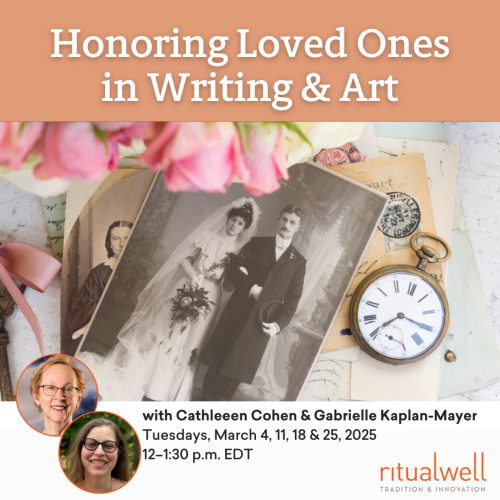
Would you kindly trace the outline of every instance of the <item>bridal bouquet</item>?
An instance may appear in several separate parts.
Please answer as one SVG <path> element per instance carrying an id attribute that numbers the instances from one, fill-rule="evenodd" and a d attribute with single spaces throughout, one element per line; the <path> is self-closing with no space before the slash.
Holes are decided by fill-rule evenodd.
<path id="1" fill-rule="evenodd" d="M 172 322 L 171 329 L 177 324 L 182 325 L 181 334 L 190 323 L 196 323 L 201 319 L 206 318 L 211 309 L 211 305 L 216 305 L 208 299 L 208 292 L 204 288 L 186 283 L 182 288 L 177 289 L 176 295 L 168 301 L 172 304 L 171 310 L 172 316 Z"/>
<path id="2" fill-rule="evenodd" d="M 287 178 L 287 167 L 306 159 L 323 148 L 334 148 L 359 138 L 363 129 L 364 123 L 255 122 L 0 122 L 0 176 L 26 190 L 42 196 L 53 196 L 64 192 L 72 181 L 84 179 L 97 183 L 108 171 L 117 169 L 120 157 L 132 154 L 140 155 L 140 162 L 155 171 L 163 171 L 166 188 L 174 192 L 191 191 L 225 192 L 227 186 L 238 179 L 252 195 L 260 195 L 278 190 L 280 178 Z"/>

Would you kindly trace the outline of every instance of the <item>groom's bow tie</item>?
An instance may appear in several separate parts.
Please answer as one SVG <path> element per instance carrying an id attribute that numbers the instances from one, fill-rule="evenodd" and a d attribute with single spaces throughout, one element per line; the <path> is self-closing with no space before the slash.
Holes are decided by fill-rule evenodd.
<path id="1" fill-rule="evenodd" d="M 282 240 L 277 243 L 276 248 L 281 250 L 285 248 L 284 243 L 284 241 Z"/>

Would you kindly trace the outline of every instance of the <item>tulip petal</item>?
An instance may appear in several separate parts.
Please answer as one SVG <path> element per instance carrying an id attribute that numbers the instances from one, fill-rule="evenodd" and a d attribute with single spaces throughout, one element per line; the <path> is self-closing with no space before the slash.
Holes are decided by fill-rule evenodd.
<path id="1" fill-rule="evenodd" d="M 91 122 L 58 122 L 47 124 L 40 148 L 44 158 L 41 163 L 35 167 L 35 175 L 40 181 L 56 177 L 68 180 L 87 179 L 92 182 L 97 182 L 111 165 L 112 167 L 115 153 L 113 143 L 111 147 L 112 151 L 96 136 Z"/>
<path id="2" fill-rule="evenodd" d="M 252 194 L 257 196 L 277 190 L 280 186 L 278 179 L 288 175 L 286 171 L 286 140 L 282 125 L 265 123 L 267 124 L 255 125 L 250 128 L 248 132 L 249 143 L 252 154 L 244 153 L 245 162 L 249 171 L 249 178 L 245 183 L 245 188 Z"/>
<path id="3" fill-rule="evenodd" d="M 0 164 L 8 167 L 17 170 L 26 159 L 40 137 L 44 128 L 44 122 L 25 122 L 23 125 L 22 122 L 2 122 L 0 125 Z"/>
<path id="4" fill-rule="evenodd" d="M 231 183 L 234 173 L 231 150 L 227 147 L 213 147 L 202 150 L 197 154 L 184 159 L 172 162 L 165 174 L 165 183 L 168 189 L 174 192 L 187 191 L 226 192 L 225 186 Z"/>
<path id="5" fill-rule="evenodd" d="M 240 146 L 236 128 L 233 123 L 226 122 L 204 123 L 200 122 L 190 123 L 171 122 L 163 126 L 156 128 L 156 133 L 152 138 L 145 140 L 147 149 L 141 156 L 141 161 L 154 170 L 165 170 L 164 180 L 168 189 L 175 192 L 188 190 L 192 191 L 225 192 L 225 186 L 230 184 L 236 173 L 244 178 L 248 177 L 247 169 L 241 157 Z"/>

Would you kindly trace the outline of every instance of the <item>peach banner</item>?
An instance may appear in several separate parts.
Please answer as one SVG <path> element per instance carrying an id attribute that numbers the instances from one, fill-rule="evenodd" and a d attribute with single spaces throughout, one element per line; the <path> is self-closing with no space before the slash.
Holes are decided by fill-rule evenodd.
<path id="1" fill-rule="evenodd" d="M 10 2 L 4 5 L 0 35 L 0 61 L 3 77 L 0 83 L 0 120 L 249 120 L 366 121 L 499 120 L 497 41 L 498 5 L 482 0 L 467 4 L 448 1 L 318 1 L 312 2 L 257 0 L 250 2 L 224 1 L 197 1 L 173 2 L 116 0 L 75 2 L 51 0 L 43 2 Z M 362 56 L 358 43 L 364 30 L 378 30 L 365 35 L 363 49 L 368 54 L 381 53 L 375 57 Z M 256 53 L 257 57 L 240 57 L 242 33 L 237 30 L 246 30 L 246 54 Z M 66 45 L 57 46 L 56 40 L 69 41 L 75 38 L 75 57 L 69 57 L 73 48 Z M 340 101 L 349 85 L 363 91 L 347 93 L 350 101 Z M 161 95 L 167 73 L 173 76 L 162 99 Z M 403 40 L 395 41 L 394 51 L 390 37 L 408 38 L 408 48 Z M 308 77 L 315 88 L 304 93 Z M 131 81 L 135 88 L 135 100 L 130 100 Z M 110 51 L 108 37 L 124 37 L 115 40 Z M 172 82 L 179 98 L 175 100 L 171 91 Z M 264 84 L 269 98 L 262 101 Z M 321 99 L 321 85 L 329 85 Z M 117 100 L 121 85 L 123 100 Z M 189 48 L 185 37 L 192 37 Z M 184 81 L 182 93 L 178 86 Z"/>

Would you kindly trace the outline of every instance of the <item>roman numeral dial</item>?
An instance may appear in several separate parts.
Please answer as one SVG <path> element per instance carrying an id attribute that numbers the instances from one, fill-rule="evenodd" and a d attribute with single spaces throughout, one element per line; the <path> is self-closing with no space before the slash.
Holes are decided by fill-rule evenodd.
<path id="1" fill-rule="evenodd" d="M 438 290 L 431 279 L 427 280 L 416 273 L 400 271 L 383 274 L 369 283 L 358 298 L 355 292 L 353 299 L 357 302 L 355 335 L 361 334 L 362 341 L 359 345 L 377 358 L 403 362 L 420 356 L 435 346 L 445 326 L 445 305 Z"/>

